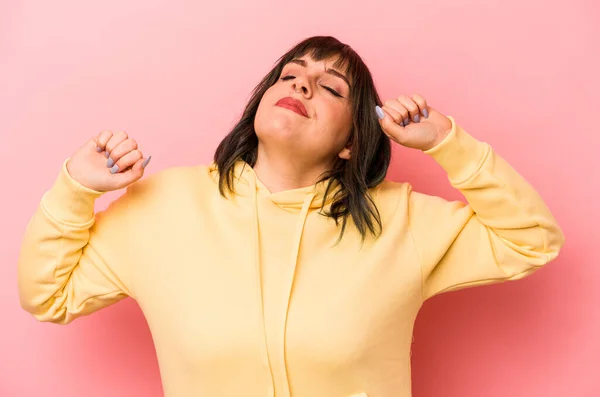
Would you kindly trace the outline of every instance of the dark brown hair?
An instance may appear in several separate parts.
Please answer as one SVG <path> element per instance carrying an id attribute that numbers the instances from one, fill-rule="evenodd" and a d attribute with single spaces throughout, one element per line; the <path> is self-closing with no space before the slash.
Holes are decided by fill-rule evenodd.
<path id="1" fill-rule="evenodd" d="M 376 237 L 380 234 L 382 225 L 379 213 L 368 191 L 382 182 L 385 178 L 391 157 L 391 147 L 389 138 L 383 133 L 375 111 L 375 106 L 381 103 L 370 72 L 359 55 L 349 46 L 330 36 L 314 36 L 301 41 L 280 58 L 272 69 L 255 88 L 239 121 L 221 142 L 215 152 L 214 161 L 218 168 L 220 193 L 225 196 L 225 190 L 233 191 L 234 165 L 240 159 L 252 166 L 256 163 L 258 140 L 254 128 L 254 119 L 261 100 L 266 90 L 277 82 L 284 66 L 293 59 L 307 55 L 316 61 L 336 59 L 336 66 L 343 66 L 352 84 L 350 94 L 353 121 L 350 136 L 352 155 L 348 161 L 337 157 L 332 168 L 319 181 L 329 181 L 324 195 L 334 194 L 329 210 L 322 213 L 334 219 L 337 225 L 341 224 L 340 238 L 343 236 L 349 217 L 363 238 L 369 233 Z"/>

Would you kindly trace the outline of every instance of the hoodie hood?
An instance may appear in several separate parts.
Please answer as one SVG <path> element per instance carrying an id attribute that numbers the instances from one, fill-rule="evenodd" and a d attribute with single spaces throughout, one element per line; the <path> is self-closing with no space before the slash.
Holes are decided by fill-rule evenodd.
<path id="1" fill-rule="evenodd" d="M 293 211 L 302 210 L 306 205 L 308 209 L 319 209 L 323 206 L 331 204 L 333 197 L 337 190 L 337 186 L 333 186 L 330 190 L 327 198 L 325 198 L 325 192 L 330 181 L 326 180 L 310 186 L 271 193 L 265 185 L 259 180 L 252 167 L 247 163 L 241 160 L 236 162 L 234 169 L 234 191 L 235 195 L 246 197 L 253 196 L 253 200 L 260 196 L 267 198 L 284 210 Z M 211 166 L 211 173 L 217 184 L 219 177 L 216 164 Z"/>

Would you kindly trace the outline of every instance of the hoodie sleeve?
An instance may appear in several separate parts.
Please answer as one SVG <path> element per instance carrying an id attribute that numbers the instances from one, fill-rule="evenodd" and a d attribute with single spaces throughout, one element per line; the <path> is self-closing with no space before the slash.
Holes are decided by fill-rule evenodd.
<path id="1" fill-rule="evenodd" d="M 439 293 L 470 287 L 520 279 L 534 272 L 544 265 L 556 258 L 564 242 L 564 235 L 549 209 L 533 187 L 487 144 L 472 137 L 452 120 L 452 129 L 449 135 L 435 147 L 425 152 L 444 168 L 452 186 L 460 191 L 467 200 L 467 204 L 457 201 L 447 201 L 439 197 L 411 192 L 409 200 L 409 223 L 422 264 L 423 298 L 427 299 Z"/>
<path id="2" fill-rule="evenodd" d="M 85 188 L 68 174 L 65 161 L 51 189 L 44 194 L 36 211 L 28 223 L 22 242 L 18 264 L 18 288 L 21 306 L 39 321 L 67 324 L 76 318 L 98 310 L 131 295 L 130 272 L 132 261 L 128 247 L 128 209 L 134 197 L 132 185 L 104 211 L 94 215 L 94 201 L 104 193 Z"/>

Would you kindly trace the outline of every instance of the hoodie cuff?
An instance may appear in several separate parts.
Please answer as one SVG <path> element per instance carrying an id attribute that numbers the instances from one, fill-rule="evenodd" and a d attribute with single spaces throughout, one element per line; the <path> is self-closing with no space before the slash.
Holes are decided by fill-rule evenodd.
<path id="1" fill-rule="evenodd" d="M 94 217 L 94 210 L 95 200 L 101 196 L 105 192 L 96 191 L 84 186 L 71 177 L 67 169 L 68 158 L 63 163 L 59 174 L 50 190 L 45 193 L 42 199 L 42 206 L 49 216 L 58 222 L 68 224 L 84 224 L 90 222 Z"/>
<path id="2" fill-rule="evenodd" d="M 489 144 L 477 140 L 456 124 L 454 118 L 448 117 L 452 123 L 451 131 L 439 144 L 423 152 L 432 157 L 447 172 L 449 180 L 453 185 L 457 185 L 468 180 L 481 169 L 490 150 Z"/>

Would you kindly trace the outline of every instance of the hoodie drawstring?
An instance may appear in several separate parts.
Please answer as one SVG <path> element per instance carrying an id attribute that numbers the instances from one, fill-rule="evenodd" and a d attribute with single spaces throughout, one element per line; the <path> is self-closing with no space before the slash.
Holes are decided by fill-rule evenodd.
<path id="1" fill-rule="evenodd" d="M 258 203 L 258 195 L 257 182 L 254 178 L 250 178 L 252 191 L 253 231 L 254 264 L 256 271 L 257 293 L 260 306 L 260 320 L 264 337 L 263 341 L 265 348 L 261 349 L 264 361 L 268 367 L 271 375 L 272 395 L 274 395 L 275 382 L 273 370 L 267 349 L 267 333 L 265 327 L 265 318 L 260 253 Z M 292 248 L 289 265 L 290 273 L 287 279 L 287 292 L 284 304 L 285 312 L 281 326 L 281 342 L 284 366 L 285 366 L 285 343 L 288 314 L 291 298 L 302 237 L 307 217 L 316 193 L 309 193 L 305 198 L 300 211 L 296 229 L 293 237 Z M 285 395 L 290 397 L 291 393 L 288 378 L 287 367 L 285 367 L 284 382 Z"/>
<path id="2" fill-rule="evenodd" d="M 271 378 L 271 395 L 275 396 L 275 383 L 273 371 L 267 349 L 268 343 L 265 322 L 264 304 L 262 282 L 262 274 L 260 260 L 259 224 L 258 211 L 258 196 L 256 180 L 252 177 L 251 181 L 253 206 L 253 235 L 254 263 L 256 272 L 256 276 L 258 301 L 260 305 L 259 309 L 260 317 L 260 323 L 262 327 L 263 341 L 264 348 L 260 349 L 263 356 L 264 362 L 268 368 Z"/>
<path id="3" fill-rule="evenodd" d="M 294 237 L 290 261 L 291 274 L 289 278 L 288 292 L 286 296 L 287 301 L 285 304 L 285 313 L 284 320 L 282 325 L 283 329 L 281 342 L 283 347 L 285 374 L 284 378 L 285 384 L 285 388 L 287 396 L 291 396 L 291 390 L 289 385 L 287 367 L 285 357 L 285 350 L 286 334 L 288 314 L 295 276 L 301 241 L 310 206 L 316 194 L 312 193 L 305 198 L 300 214 L 299 213 L 300 218 L 298 222 Z"/>

